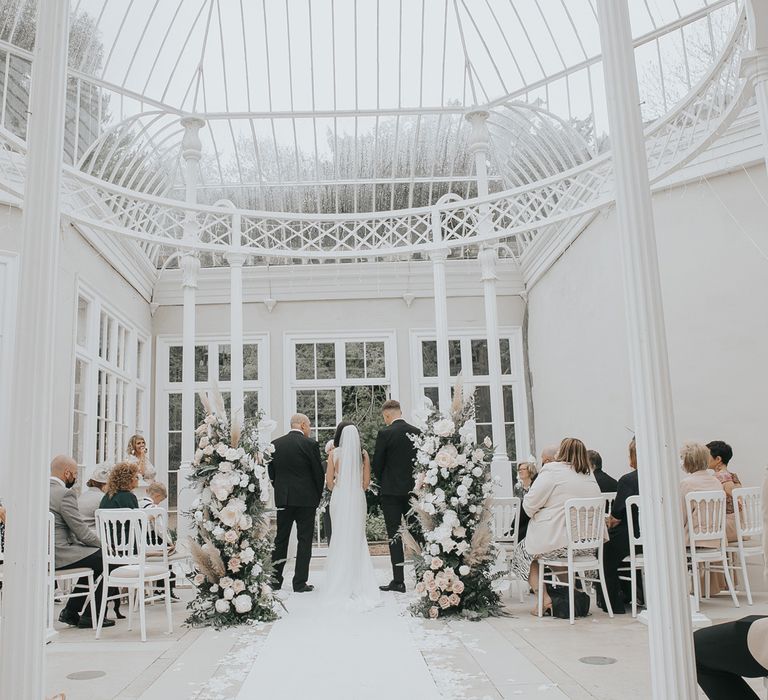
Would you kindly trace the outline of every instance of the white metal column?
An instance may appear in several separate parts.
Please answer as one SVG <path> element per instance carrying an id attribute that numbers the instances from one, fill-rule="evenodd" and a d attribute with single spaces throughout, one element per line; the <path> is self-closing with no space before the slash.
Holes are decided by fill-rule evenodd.
<path id="1" fill-rule="evenodd" d="M 440 411 L 447 415 L 450 409 L 451 399 L 448 336 L 446 262 L 448 250 L 438 248 L 430 252 L 433 270 L 435 316 L 438 383 L 438 401 Z M 433 242 L 438 246 L 442 241 L 442 233 L 439 209 L 432 209 L 432 226 Z"/>
<path id="2" fill-rule="evenodd" d="M 752 50 L 742 55 L 741 74 L 751 82 L 754 90 L 760 120 L 765 163 L 768 168 L 768 4 L 763 0 L 748 0 L 746 5 Z"/>
<path id="3" fill-rule="evenodd" d="M 183 318 L 182 409 L 181 464 L 179 468 L 177 491 L 178 529 L 178 541 L 184 541 L 191 533 L 191 524 L 186 513 L 190 510 L 193 499 L 193 493 L 188 481 L 195 449 L 194 433 L 195 429 L 195 349 L 196 327 L 196 294 L 200 265 L 196 252 L 186 251 L 181 259 L 183 298 Z M 180 121 L 185 130 L 182 145 L 182 154 L 185 164 L 186 203 L 192 204 L 196 203 L 197 170 L 202 148 L 199 131 L 205 123 L 197 117 L 186 117 Z M 198 223 L 193 212 L 188 212 L 184 227 L 184 240 L 190 243 L 198 239 Z"/>
<path id="4" fill-rule="evenodd" d="M 239 412 L 243 421 L 246 417 L 244 412 L 243 341 L 243 265 L 247 256 L 241 252 L 242 241 L 240 213 L 234 212 L 232 226 L 232 238 L 233 250 L 226 255 L 230 270 L 230 337 L 231 377 L 231 409 L 232 417 Z"/>
<path id="5" fill-rule="evenodd" d="M 618 228 L 624 277 L 630 372 L 637 443 L 646 571 L 646 593 L 649 609 L 649 639 L 652 696 L 657 699 L 693 700 L 697 697 L 684 549 L 678 498 L 678 464 L 660 279 L 645 147 L 639 106 L 640 102 L 627 0 L 597 0 L 612 150 L 614 162 Z"/>
<path id="6" fill-rule="evenodd" d="M 37 28 L 30 90 L 28 144 L 23 212 L 23 232 L 15 356 L 9 435 L 33 438 L 8 440 L 8 462 L 15 467 L 9 470 L 4 499 L 8 514 L 4 566 L 3 612 L 0 659 L 0 698 L 38 700 L 44 696 L 46 674 L 44 649 L 47 590 L 46 558 L 48 525 L 50 442 L 52 430 L 52 415 L 54 326 L 57 313 L 56 288 L 60 222 L 59 199 L 63 150 L 69 10 L 69 0 L 52 0 L 38 5 Z"/>

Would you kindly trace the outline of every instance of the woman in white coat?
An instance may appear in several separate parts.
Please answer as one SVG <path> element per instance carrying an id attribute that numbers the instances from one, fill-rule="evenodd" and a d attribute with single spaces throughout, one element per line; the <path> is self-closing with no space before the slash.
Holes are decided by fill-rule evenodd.
<path id="1" fill-rule="evenodd" d="M 538 586 L 538 558 L 557 558 L 567 556 L 567 539 L 565 515 L 565 502 L 572 498 L 600 497 L 600 490 L 594 478 L 585 445 L 579 439 L 567 438 L 561 442 L 555 461 L 543 465 L 530 489 L 523 499 L 523 508 L 530 517 L 530 521 L 525 539 L 519 543 L 512 560 L 512 567 L 517 575 L 529 581 L 530 587 L 535 591 Z M 551 610 L 551 600 L 545 591 L 544 600 L 544 611 Z"/>

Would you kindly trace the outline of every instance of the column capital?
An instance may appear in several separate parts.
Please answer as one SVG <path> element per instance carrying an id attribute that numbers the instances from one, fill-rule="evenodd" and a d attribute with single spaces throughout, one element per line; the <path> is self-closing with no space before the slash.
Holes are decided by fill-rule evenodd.
<path id="1" fill-rule="evenodd" d="M 761 48 L 755 50 L 743 53 L 741 58 L 740 75 L 754 85 L 768 81 L 768 48 Z"/>
<path id="2" fill-rule="evenodd" d="M 231 268 L 241 268 L 244 264 L 245 260 L 247 259 L 247 255 L 244 253 L 232 251 L 225 254 L 224 256 L 228 263 Z"/>
<path id="3" fill-rule="evenodd" d="M 429 251 L 429 255 L 430 259 L 433 263 L 445 263 L 448 257 L 449 253 L 448 249 L 444 248 L 440 248 L 438 249 L 434 249 Z"/>
<path id="4" fill-rule="evenodd" d="M 481 267 L 481 277 L 482 281 L 494 281 L 498 279 L 496 272 L 497 254 L 495 247 L 485 246 L 480 249 L 477 257 Z"/>
<path id="5" fill-rule="evenodd" d="M 202 150 L 202 144 L 199 134 L 200 129 L 205 125 L 205 121 L 198 117 L 192 115 L 181 118 L 180 123 L 184 130 L 184 135 L 182 139 L 182 156 L 185 161 L 200 161 Z"/>
<path id="6" fill-rule="evenodd" d="M 198 288 L 198 283 L 199 272 L 201 265 L 196 253 L 187 252 L 181 258 L 180 263 L 180 267 L 182 271 L 182 287 Z"/>
<path id="7" fill-rule="evenodd" d="M 476 110 L 465 114 L 465 118 L 472 126 L 472 132 L 469 139 L 468 148 L 469 152 L 474 155 L 479 152 L 487 153 L 490 145 L 490 138 L 486 122 L 489 116 L 489 112 L 482 110 Z"/>

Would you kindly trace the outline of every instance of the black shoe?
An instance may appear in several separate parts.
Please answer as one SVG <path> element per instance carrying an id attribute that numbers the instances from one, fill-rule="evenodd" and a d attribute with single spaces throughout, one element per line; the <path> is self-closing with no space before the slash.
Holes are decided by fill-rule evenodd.
<path id="1" fill-rule="evenodd" d="M 406 588 L 404 582 L 398 582 L 393 580 L 387 585 L 379 586 L 380 590 L 385 591 L 390 591 L 402 593 L 406 593 Z"/>
<path id="2" fill-rule="evenodd" d="M 79 622 L 78 627 L 82 629 L 88 629 L 94 627 L 91 617 L 81 616 Z M 111 627 L 115 625 L 115 621 L 110 619 L 105 618 L 103 622 L 102 627 L 103 628 Z"/>
<path id="3" fill-rule="evenodd" d="M 314 586 L 309 584 L 306 584 L 298 588 L 294 588 L 294 592 L 299 593 L 311 592 L 314 590 Z"/>
<path id="4" fill-rule="evenodd" d="M 121 613 L 120 610 L 119 605 L 118 607 L 114 607 L 114 614 L 117 619 L 126 619 L 126 616 Z"/>
<path id="5" fill-rule="evenodd" d="M 80 620 L 80 615 L 77 613 L 64 608 L 60 613 L 58 620 L 59 622 L 75 627 L 79 626 Z"/>

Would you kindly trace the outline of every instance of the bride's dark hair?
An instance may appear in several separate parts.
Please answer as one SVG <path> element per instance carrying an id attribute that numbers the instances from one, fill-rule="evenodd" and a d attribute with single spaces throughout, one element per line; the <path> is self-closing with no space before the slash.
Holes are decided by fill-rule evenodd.
<path id="1" fill-rule="evenodd" d="M 334 447 L 339 447 L 342 433 L 345 427 L 355 425 L 350 421 L 343 421 L 338 424 L 333 440 Z"/>

